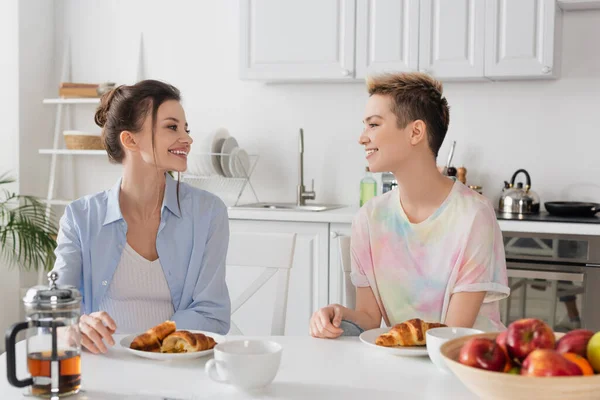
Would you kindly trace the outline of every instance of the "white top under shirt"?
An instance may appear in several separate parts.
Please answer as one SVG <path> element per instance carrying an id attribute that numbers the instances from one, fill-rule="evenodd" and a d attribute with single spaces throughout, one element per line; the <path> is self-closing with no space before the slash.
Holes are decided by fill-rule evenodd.
<path id="1" fill-rule="evenodd" d="M 147 260 L 135 251 L 130 245 L 126 243 L 118 265 L 106 293 L 100 304 L 99 309 L 108 313 L 114 320 L 117 326 L 116 333 L 135 333 L 142 332 L 171 318 L 175 313 L 169 288 L 159 259 L 152 261 Z"/>

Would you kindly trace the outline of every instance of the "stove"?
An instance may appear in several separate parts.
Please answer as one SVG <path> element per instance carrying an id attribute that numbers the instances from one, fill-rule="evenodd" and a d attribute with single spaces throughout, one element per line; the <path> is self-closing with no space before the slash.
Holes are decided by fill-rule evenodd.
<path id="1" fill-rule="evenodd" d="M 546 212 L 542 212 L 535 214 L 518 214 L 502 213 L 496 209 L 496 215 L 498 220 L 525 221 L 548 222 L 571 223 L 598 224 L 600 224 L 600 217 L 595 216 L 591 217 L 568 217 L 556 216 Z"/>

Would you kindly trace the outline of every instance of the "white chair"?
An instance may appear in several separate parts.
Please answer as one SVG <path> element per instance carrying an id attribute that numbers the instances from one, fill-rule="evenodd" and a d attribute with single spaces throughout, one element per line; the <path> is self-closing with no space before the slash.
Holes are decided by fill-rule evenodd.
<path id="1" fill-rule="evenodd" d="M 296 240 L 296 234 L 280 233 L 234 232 L 230 236 L 228 253 L 226 262 L 227 268 L 234 267 L 262 268 L 266 270 L 247 286 L 247 287 L 236 299 L 232 299 L 231 312 L 232 316 L 230 334 L 242 335 L 242 332 L 233 320 L 233 315 L 273 277 L 277 276 L 277 285 L 273 311 L 273 316 L 271 328 L 271 335 L 284 335 L 287 305 L 290 271 L 293 263 Z"/>
<path id="2" fill-rule="evenodd" d="M 338 248 L 340 264 L 344 278 L 343 280 L 342 305 L 352 309 L 355 309 L 356 299 L 356 290 L 351 281 L 350 275 L 351 271 L 351 263 L 350 240 L 350 236 L 338 236 Z"/>

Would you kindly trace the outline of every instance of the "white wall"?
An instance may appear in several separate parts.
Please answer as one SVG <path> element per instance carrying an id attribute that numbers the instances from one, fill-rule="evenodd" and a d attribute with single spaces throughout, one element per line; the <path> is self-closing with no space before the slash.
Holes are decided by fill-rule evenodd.
<path id="1" fill-rule="evenodd" d="M 193 136 L 198 138 L 220 126 L 228 127 L 242 145 L 261 156 L 253 181 L 261 200 L 294 200 L 297 171 L 297 130 L 303 126 L 306 138 L 305 173 L 308 182 L 314 176 L 318 201 L 358 203 L 358 185 L 365 164 L 362 150 L 356 143 L 360 131 L 366 94 L 363 84 L 304 84 L 268 85 L 238 80 L 238 0 L 215 1 L 103 0 L 63 0 L 57 3 L 56 36 L 56 59 L 60 60 L 63 39 L 70 34 L 73 48 L 73 80 L 94 82 L 108 80 L 129 84 L 135 79 L 139 36 L 144 33 L 147 77 L 169 81 L 181 89 Z M 469 183 L 483 185 L 485 194 L 496 199 L 504 181 L 518 168 L 527 168 L 532 176 L 534 189 L 540 193 L 543 201 L 562 199 L 600 199 L 600 164 L 594 161 L 600 142 L 597 120 L 600 102 L 600 47 L 596 44 L 600 33 L 600 11 L 565 13 L 562 78 L 552 82 L 447 83 L 446 93 L 451 106 L 451 125 L 447 141 L 440 154 L 440 162 L 446 161 L 449 140 L 458 140 L 455 162 L 468 168 Z M 77 194 L 101 189 L 113 182 L 119 172 L 117 168 L 102 167 L 95 161 L 78 161 Z M 92 118 L 93 108 L 79 112 L 77 127 L 93 128 Z"/>
<path id="2" fill-rule="evenodd" d="M 49 162 L 50 157 L 38 155 L 38 149 L 51 147 L 54 117 L 54 108 L 42 104 L 42 98 L 53 96 L 55 92 L 54 85 L 55 72 L 54 63 L 55 52 L 54 45 L 54 7 L 53 2 L 34 0 L 19 0 L 19 74 L 18 78 L 19 90 L 19 128 L 21 145 L 19 149 L 19 171 L 20 175 L 19 186 L 20 193 L 39 196 L 45 199 L 47 190 Z M 37 284 L 37 272 L 21 272 L 20 283 L 21 288 L 27 288 Z"/>
<path id="3" fill-rule="evenodd" d="M 0 131 L 0 173 L 13 172 L 13 177 L 17 178 L 18 162 L 18 136 L 19 129 L 18 106 L 19 97 L 18 76 L 18 0 L 5 0 L 0 3 L 0 76 L 5 77 L 3 84 L 3 93 L 0 97 L 0 120 L 2 124 Z M 18 312 L 19 308 L 18 299 L 19 277 L 18 269 L 14 268 L 10 269 L 0 261 L 0 300 L 1 304 L 0 311 L 0 332 L 4 332 L 12 324 L 18 321 Z M 0 343 L 0 352 L 4 351 L 4 339 Z M 10 190 L 17 190 L 16 184 Z"/>

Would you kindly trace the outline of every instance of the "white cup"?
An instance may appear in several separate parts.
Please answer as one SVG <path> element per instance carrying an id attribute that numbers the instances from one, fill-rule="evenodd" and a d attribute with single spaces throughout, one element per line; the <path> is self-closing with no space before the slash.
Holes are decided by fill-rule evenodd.
<path id="1" fill-rule="evenodd" d="M 214 347 L 214 358 L 206 362 L 205 372 L 212 380 L 223 383 L 228 383 L 242 390 L 250 390 L 263 388 L 271 383 L 275 377 L 279 368 L 282 354 L 282 346 L 274 341 L 251 340 L 238 340 L 223 342 Z"/>
<path id="2" fill-rule="evenodd" d="M 484 332 L 480 330 L 471 328 L 453 327 L 441 327 L 437 328 L 433 328 L 426 331 L 426 345 L 429 356 L 431 360 L 441 371 L 450 373 L 450 371 L 446 365 L 440 349 L 443 344 L 451 339 L 453 339 L 464 336 L 482 333 Z"/>

